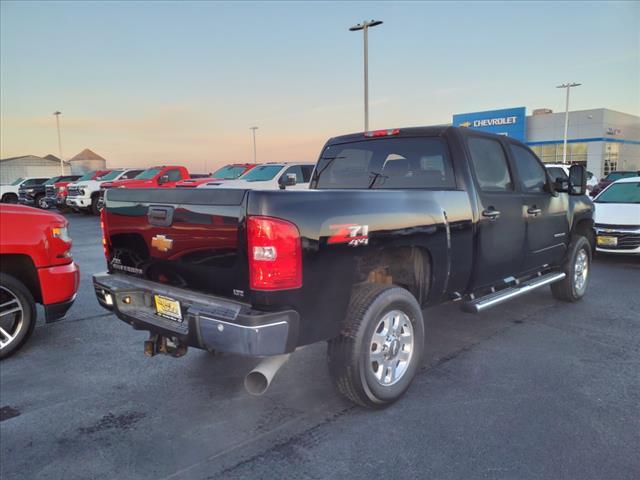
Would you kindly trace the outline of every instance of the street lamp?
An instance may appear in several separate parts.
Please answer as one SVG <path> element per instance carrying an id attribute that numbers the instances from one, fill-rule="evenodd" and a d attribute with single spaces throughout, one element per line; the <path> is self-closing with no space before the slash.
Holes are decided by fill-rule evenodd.
<path id="1" fill-rule="evenodd" d="M 568 132 L 569 112 L 569 106 L 570 88 L 580 86 L 580 83 L 563 83 L 555 88 L 566 88 L 566 95 L 565 118 L 564 132 L 563 149 L 563 158 L 562 163 L 566 165 L 567 147 Z"/>
<path id="2" fill-rule="evenodd" d="M 60 164 L 60 172 L 61 176 L 64 175 L 64 168 L 62 151 L 61 140 L 61 133 L 60 129 L 59 116 L 60 116 L 62 112 L 58 111 L 56 111 L 52 114 L 55 116 L 56 120 L 57 129 L 58 143 L 59 150 Z"/>
<path id="3" fill-rule="evenodd" d="M 253 138 L 253 156 L 254 164 L 257 163 L 256 158 L 257 160 L 256 145 L 256 130 L 260 127 L 254 126 L 249 128 L 252 130 Z"/>
<path id="4" fill-rule="evenodd" d="M 376 20 L 365 21 L 349 28 L 350 31 L 357 31 L 362 30 L 364 35 L 364 114 L 365 118 L 364 127 L 364 131 L 369 131 L 369 113 L 368 90 L 368 29 L 381 24 L 384 22 Z"/>

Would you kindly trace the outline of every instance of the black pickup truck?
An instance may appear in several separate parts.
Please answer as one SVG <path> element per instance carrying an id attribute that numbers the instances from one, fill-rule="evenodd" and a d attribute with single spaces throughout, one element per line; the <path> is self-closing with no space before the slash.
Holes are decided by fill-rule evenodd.
<path id="1" fill-rule="evenodd" d="M 264 391 L 279 367 L 297 347 L 328 340 L 329 368 L 339 391 L 356 403 L 372 407 L 384 406 L 400 397 L 409 386 L 423 358 L 425 334 L 423 308 L 442 302 L 459 301 L 465 311 L 477 312 L 547 284 L 557 298 L 570 302 L 579 300 L 586 292 L 594 243 L 593 204 L 586 195 L 585 169 L 573 166 L 568 182 L 549 178 L 542 163 L 529 148 L 514 139 L 454 127 L 426 127 L 376 131 L 336 137 L 327 142 L 316 165 L 309 190 L 264 191 L 209 189 L 113 189 L 108 192 L 102 218 L 108 272 L 93 276 L 98 302 L 135 328 L 151 332 L 144 353 L 182 356 L 189 346 L 207 350 L 266 357 L 244 381 L 251 394 Z"/>

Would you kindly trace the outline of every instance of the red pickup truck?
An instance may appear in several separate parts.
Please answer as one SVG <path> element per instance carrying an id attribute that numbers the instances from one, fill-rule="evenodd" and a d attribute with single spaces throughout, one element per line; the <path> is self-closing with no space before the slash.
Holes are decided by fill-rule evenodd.
<path id="1" fill-rule="evenodd" d="M 5 358 L 19 349 L 30 336 L 36 323 L 36 303 L 43 304 L 46 322 L 52 322 L 63 318 L 75 299 L 79 283 L 79 268 L 73 261 L 71 253 L 72 241 L 68 234 L 68 221 L 60 215 L 21 205 L 0 205 L 0 302 L 0 359 Z"/>
<path id="2" fill-rule="evenodd" d="M 196 178 L 191 178 L 179 181 L 174 185 L 178 188 L 188 187 L 186 188 L 194 188 L 205 183 L 217 180 L 234 180 L 240 177 L 257 165 L 257 164 L 248 163 L 246 164 L 229 164 L 204 177 Z"/>
<path id="3" fill-rule="evenodd" d="M 130 188 L 169 188 L 174 187 L 176 183 L 184 179 L 190 178 L 188 170 L 182 166 L 154 166 L 145 170 L 133 179 L 123 180 L 103 183 L 102 188 L 117 188 L 121 187 Z"/>

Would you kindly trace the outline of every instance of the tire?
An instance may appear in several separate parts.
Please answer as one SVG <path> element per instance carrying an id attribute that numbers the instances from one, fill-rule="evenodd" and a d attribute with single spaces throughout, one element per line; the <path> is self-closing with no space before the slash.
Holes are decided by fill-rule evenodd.
<path id="1" fill-rule="evenodd" d="M 14 194 L 10 193 L 8 193 L 2 196 L 2 203 L 17 204 L 18 202 L 18 196 Z"/>
<path id="2" fill-rule="evenodd" d="M 49 205 L 46 203 L 44 195 L 37 195 L 35 198 L 35 206 L 36 206 L 41 209 L 49 209 Z"/>
<path id="3" fill-rule="evenodd" d="M 415 375 L 422 364 L 425 333 L 423 316 L 419 304 L 410 292 L 397 286 L 376 284 L 362 284 L 353 289 L 346 317 L 344 329 L 340 336 L 329 341 L 328 350 L 328 360 L 330 373 L 338 391 L 348 399 L 359 405 L 371 408 L 383 408 L 398 400 L 409 387 Z M 401 326 L 396 335 L 388 331 L 388 325 L 395 323 L 397 318 Z M 411 346 L 405 343 L 408 333 L 412 334 Z M 390 373 L 390 367 L 399 376 L 394 379 Z"/>
<path id="4" fill-rule="evenodd" d="M 100 200 L 98 195 L 96 195 L 92 197 L 92 198 L 90 210 L 90 213 L 95 216 L 101 215 L 100 214 L 100 210 L 99 200 Z"/>
<path id="5" fill-rule="evenodd" d="M 568 302 L 575 302 L 581 299 L 585 294 L 588 286 L 590 274 L 592 258 L 592 250 L 591 245 L 585 236 L 574 236 L 570 244 L 561 270 L 567 275 L 563 280 L 552 284 L 551 289 L 553 296 L 557 299 Z"/>
<path id="6" fill-rule="evenodd" d="M 32 295 L 23 283 L 11 275 L 0 273 L 0 304 L 5 304 L 0 310 L 0 327 L 3 329 L 0 332 L 0 359 L 4 359 L 16 352 L 27 340 L 31 335 L 35 326 L 36 320 L 36 309 L 35 302 Z M 20 308 L 20 312 L 6 313 L 16 308 Z M 10 301 L 10 305 L 5 305 Z"/>

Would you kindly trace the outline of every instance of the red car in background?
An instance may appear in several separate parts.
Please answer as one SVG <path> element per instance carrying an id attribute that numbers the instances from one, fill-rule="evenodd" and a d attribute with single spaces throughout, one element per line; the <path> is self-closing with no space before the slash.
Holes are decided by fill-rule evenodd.
<path id="1" fill-rule="evenodd" d="M 190 179 L 189 171 L 184 166 L 154 166 L 145 170 L 133 179 L 123 180 L 118 180 L 111 182 L 105 182 L 102 186 L 103 189 L 124 187 L 125 188 L 167 188 L 174 187 L 176 183 L 184 179 Z"/>
<path id="2" fill-rule="evenodd" d="M 229 164 L 217 170 L 210 175 L 203 178 L 194 178 L 186 179 L 176 183 L 175 187 L 195 187 L 214 180 L 233 180 L 240 177 L 257 165 L 252 163 L 247 163 L 245 164 Z"/>
<path id="3" fill-rule="evenodd" d="M 79 268 L 73 261 L 71 253 L 72 241 L 68 234 L 68 221 L 60 215 L 21 205 L 0 205 L 0 288 L 0 359 L 7 357 L 19 349 L 30 336 L 36 324 L 36 303 L 43 304 L 46 323 L 62 319 L 74 301 L 79 284 Z"/>

